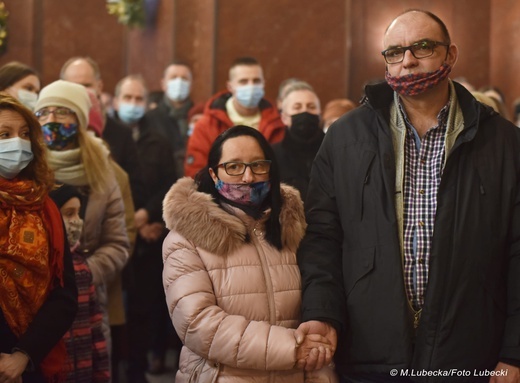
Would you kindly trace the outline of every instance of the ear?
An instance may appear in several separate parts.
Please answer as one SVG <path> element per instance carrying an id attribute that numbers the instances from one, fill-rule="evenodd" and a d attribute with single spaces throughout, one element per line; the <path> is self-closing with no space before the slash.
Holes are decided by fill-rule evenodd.
<path id="1" fill-rule="evenodd" d="M 112 101 L 112 105 L 114 109 L 114 110 L 119 111 L 119 102 L 118 97 L 114 97 Z"/>
<path id="2" fill-rule="evenodd" d="M 230 81 L 229 80 L 226 84 L 226 86 L 227 90 L 231 93 L 233 93 L 233 87 Z"/>
<path id="3" fill-rule="evenodd" d="M 215 173 L 212 168 L 208 168 L 210 169 L 208 170 L 210 175 L 214 182 L 216 184 L 218 180 L 218 176 Z"/>
<path id="4" fill-rule="evenodd" d="M 449 65 L 453 68 L 455 65 L 458 59 L 458 53 L 459 55 L 458 48 L 455 44 L 451 44 L 448 50 L 447 60 L 446 60 Z"/>
<path id="5" fill-rule="evenodd" d="M 281 115 L 281 119 L 284 125 L 290 128 L 292 123 L 291 116 L 288 116 L 286 113 L 282 111 Z"/>
<path id="6" fill-rule="evenodd" d="M 169 81 L 163 78 L 161 80 L 161 87 L 162 91 L 166 93 L 167 91 L 167 81 Z"/>
<path id="7" fill-rule="evenodd" d="M 102 80 L 100 78 L 97 83 L 96 90 L 98 95 L 101 95 L 103 91 L 103 85 L 104 85 Z"/>

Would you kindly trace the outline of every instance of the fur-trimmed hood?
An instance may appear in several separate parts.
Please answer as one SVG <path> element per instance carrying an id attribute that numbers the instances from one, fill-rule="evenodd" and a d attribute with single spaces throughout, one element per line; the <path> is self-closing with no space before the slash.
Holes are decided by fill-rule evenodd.
<path id="1" fill-rule="evenodd" d="M 247 228 L 244 221 L 220 208 L 213 200 L 211 195 L 197 191 L 195 181 L 187 176 L 180 179 L 174 184 L 166 195 L 163 202 L 163 218 L 168 229 L 177 232 L 200 248 L 221 255 L 226 255 L 242 246 L 246 240 Z M 280 216 L 282 235 L 282 246 L 295 252 L 305 233 L 306 226 L 303 205 L 298 191 L 290 186 L 282 184 L 281 189 L 282 205 Z"/>

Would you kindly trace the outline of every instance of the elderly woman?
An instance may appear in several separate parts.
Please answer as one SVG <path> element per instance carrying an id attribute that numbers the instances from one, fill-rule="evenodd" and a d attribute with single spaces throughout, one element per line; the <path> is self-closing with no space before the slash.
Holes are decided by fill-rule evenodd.
<path id="1" fill-rule="evenodd" d="M 77 307 L 77 295 L 70 251 L 66 243 L 62 220 L 58 209 L 48 196 L 48 192 L 54 187 L 54 180 L 46 160 L 46 153 L 39 124 L 31 112 L 12 97 L 4 93 L 0 97 L 0 382 L 33 382 L 42 382 L 58 379 L 62 376 L 66 358 L 65 345 L 60 340 L 73 321 Z"/>
<path id="2" fill-rule="evenodd" d="M 43 88 L 36 106 L 36 116 L 40 122 L 48 152 L 49 164 L 54 171 L 58 182 L 77 187 L 83 197 L 81 202 L 84 225 L 79 247 L 77 251 L 85 256 L 87 264 L 90 269 L 104 316 L 104 333 L 110 350 L 110 333 L 108 323 L 107 308 L 112 302 L 107 301 L 106 287 L 120 272 L 128 259 L 129 243 L 125 225 L 125 214 L 120 190 L 110 164 L 109 153 L 102 141 L 87 131 L 90 102 L 85 87 L 71 82 L 58 80 Z"/>
<path id="3" fill-rule="evenodd" d="M 197 176 L 195 181 L 189 178 L 180 179 L 170 190 L 164 200 L 164 219 L 170 231 L 163 245 L 164 270 L 163 279 L 168 304 L 173 324 L 183 343 L 176 382 L 213 382 L 217 381 L 250 382 L 304 382 L 304 372 L 296 369 L 297 361 L 304 358 L 315 347 L 325 352 L 324 337 L 307 338 L 305 343 L 297 347 L 294 332 L 299 323 L 301 283 L 295 253 L 306 227 L 302 203 L 297 191 L 291 187 L 280 184 L 276 161 L 270 145 L 257 130 L 244 126 L 236 126 L 221 134 L 215 141 L 210 151 L 207 165 Z"/>

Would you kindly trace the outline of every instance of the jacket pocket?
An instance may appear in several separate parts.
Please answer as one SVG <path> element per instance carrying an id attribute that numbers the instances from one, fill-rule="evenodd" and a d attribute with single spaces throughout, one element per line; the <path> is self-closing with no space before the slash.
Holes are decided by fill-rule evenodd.
<path id="1" fill-rule="evenodd" d="M 373 269 L 374 269 L 375 247 L 371 247 L 369 248 L 364 248 L 354 252 L 352 252 L 343 257 L 344 261 L 343 268 L 345 283 L 345 290 L 348 297 L 357 285 L 370 274 Z"/>
<path id="2" fill-rule="evenodd" d="M 360 168 L 360 180 L 362 181 L 361 186 L 360 195 L 360 199 L 358 203 L 358 208 L 359 208 L 357 216 L 360 221 L 363 219 L 364 210 L 365 206 L 365 197 L 366 189 L 370 182 L 370 175 L 372 165 L 375 157 L 375 152 L 365 151 L 362 157 L 362 164 Z"/>

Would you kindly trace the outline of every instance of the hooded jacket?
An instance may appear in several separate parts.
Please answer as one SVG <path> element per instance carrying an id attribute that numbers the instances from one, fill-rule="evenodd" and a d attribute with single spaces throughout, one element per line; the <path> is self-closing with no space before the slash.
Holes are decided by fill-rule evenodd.
<path id="1" fill-rule="evenodd" d="M 404 286 L 396 207 L 396 158 L 389 121 L 394 91 L 386 84 L 367 87 L 367 102 L 339 119 L 327 133 L 313 165 L 306 206 L 307 232 L 298 252 L 298 262 L 302 271 L 303 321 L 315 319 L 330 322 L 340 331 L 335 361 L 340 373 L 374 373 L 387 374 L 393 369 L 415 371 L 463 370 L 472 372 L 469 377 L 408 376 L 415 381 L 461 381 L 474 382 L 490 378 L 475 376 L 474 371 L 492 371 L 500 360 L 512 364 L 520 362 L 520 215 L 520 130 L 472 97 L 464 88 L 454 83 L 464 125 L 448 155 L 437 195 L 437 207 L 429 267 L 429 279 L 419 326 L 414 332 L 413 319 Z"/>
<path id="2" fill-rule="evenodd" d="M 197 122 L 194 130 L 188 141 L 184 174 L 193 178 L 197 172 L 204 167 L 207 162 L 207 158 L 212 144 L 219 134 L 225 131 L 234 125 L 227 114 L 226 103 L 232 95 L 229 91 L 222 91 L 213 96 L 206 104 L 203 117 Z M 276 108 L 266 99 L 262 99 L 258 105 L 261 115 L 261 117 L 258 129 L 263 135 L 269 143 L 273 144 L 282 140 L 285 132 L 285 127 Z"/>
<path id="3" fill-rule="evenodd" d="M 294 330 L 299 324 L 301 295 L 300 278 L 295 252 L 305 230 L 303 205 L 296 189 L 282 185 L 282 207 L 280 217 L 282 225 L 282 250 L 275 249 L 263 237 L 266 214 L 257 222 L 238 209 L 229 207 L 220 208 L 209 194 L 198 192 L 192 178 L 182 178 L 170 190 L 164 199 L 164 220 L 171 231 L 163 243 L 164 272 L 163 280 L 169 311 L 175 328 L 183 343 L 176 382 L 181 383 L 191 380 L 202 382 L 252 382 L 303 382 L 303 371 L 292 369 L 296 362 Z"/>

